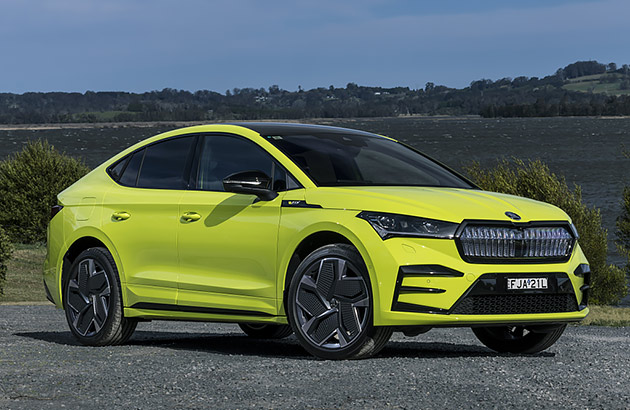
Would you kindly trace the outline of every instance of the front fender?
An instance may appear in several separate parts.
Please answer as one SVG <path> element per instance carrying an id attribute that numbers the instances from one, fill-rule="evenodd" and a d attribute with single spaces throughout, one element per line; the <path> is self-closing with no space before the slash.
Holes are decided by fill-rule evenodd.
<path id="1" fill-rule="evenodd" d="M 280 314 L 284 314 L 283 298 L 288 270 L 291 259 L 301 243 L 311 235 L 322 232 L 333 232 L 344 237 L 358 250 L 366 265 L 370 279 L 374 304 L 374 312 L 379 312 L 381 297 L 379 287 L 380 282 L 372 259 L 374 255 L 367 249 L 373 249 L 378 244 L 372 244 L 371 241 L 383 243 L 366 221 L 356 218 L 357 211 L 322 209 L 296 208 L 287 211 L 283 210 L 282 220 L 278 237 L 278 256 L 277 295 Z"/>

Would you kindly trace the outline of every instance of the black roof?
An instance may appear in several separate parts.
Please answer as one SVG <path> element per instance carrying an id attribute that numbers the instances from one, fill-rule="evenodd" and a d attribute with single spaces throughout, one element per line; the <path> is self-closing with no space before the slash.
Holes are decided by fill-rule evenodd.
<path id="1" fill-rule="evenodd" d="M 238 123 L 230 123 L 231 125 L 235 125 L 250 129 L 258 133 L 262 136 L 277 135 L 289 135 L 312 134 L 345 134 L 358 135 L 372 137 L 379 137 L 378 135 L 363 131 L 352 129 L 338 127 L 318 125 L 293 123 L 258 122 L 240 122 Z"/>

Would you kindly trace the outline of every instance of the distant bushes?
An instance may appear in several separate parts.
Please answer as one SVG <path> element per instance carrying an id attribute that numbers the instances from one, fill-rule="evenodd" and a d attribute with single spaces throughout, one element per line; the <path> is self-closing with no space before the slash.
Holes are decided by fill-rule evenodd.
<path id="1" fill-rule="evenodd" d="M 553 174 L 545 164 L 538 160 L 526 162 L 517 159 L 512 163 L 506 160 L 501 161 L 492 169 L 483 169 L 478 163 L 474 163 L 466 168 L 468 175 L 484 190 L 499 192 L 526 197 L 555 205 L 562 209 L 570 216 L 580 235 L 579 243 L 589 261 L 592 274 L 592 290 L 590 294 L 590 302 L 597 304 L 617 304 L 625 295 L 627 291 L 626 282 L 624 271 L 616 266 L 607 264 L 607 231 L 602 227 L 599 209 L 587 207 L 582 201 L 580 186 L 575 186 L 574 190 L 569 189 L 564 178 Z M 627 199 L 630 200 L 630 192 Z M 628 233 L 630 239 L 630 229 Z"/>
<path id="2" fill-rule="evenodd" d="M 37 140 L 26 144 L 22 151 L 11 156 L 7 160 L 0 162 L 0 224 L 4 229 L 12 242 L 26 243 L 45 242 L 47 225 L 50 217 L 50 209 L 57 202 L 56 195 L 87 173 L 90 169 L 80 161 L 76 159 L 59 152 L 46 141 Z"/>
<path id="3" fill-rule="evenodd" d="M 0 226 L 0 297 L 4 292 L 4 284 L 6 280 L 6 270 L 7 272 L 6 264 L 7 260 L 9 260 L 12 254 L 12 247 L 8 236 Z"/>
<path id="4" fill-rule="evenodd" d="M 570 102 L 562 100 L 549 103 L 543 98 L 538 98 L 535 103 L 509 104 L 490 104 L 483 107 L 479 113 L 482 117 L 487 118 L 501 117 L 505 118 L 512 117 L 545 117 L 568 116 L 613 116 L 630 115 L 630 96 L 614 96 L 594 98 L 587 104 L 583 101 L 575 102 Z"/>

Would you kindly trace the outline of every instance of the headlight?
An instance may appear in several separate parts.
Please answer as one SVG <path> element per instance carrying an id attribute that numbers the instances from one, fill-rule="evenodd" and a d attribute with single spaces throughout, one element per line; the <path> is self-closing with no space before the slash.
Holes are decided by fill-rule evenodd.
<path id="1" fill-rule="evenodd" d="M 459 224 L 431 219 L 395 214 L 363 211 L 356 216 L 369 222 L 379 235 L 384 239 L 397 236 L 437 238 L 442 239 L 452 239 L 454 236 Z"/>

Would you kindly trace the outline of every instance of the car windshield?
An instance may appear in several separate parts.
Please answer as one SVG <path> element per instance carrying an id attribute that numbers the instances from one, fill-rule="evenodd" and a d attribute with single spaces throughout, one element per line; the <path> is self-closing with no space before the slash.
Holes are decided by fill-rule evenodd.
<path id="1" fill-rule="evenodd" d="M 265 135 L 264 137 L 290 158 L 294 162 L 319 186 L 417 186 L 473 188 L 467 181 L 425 156 L 395 141 L 379 136 L 333 133 L 313 133 L 297 135 Z"/>

